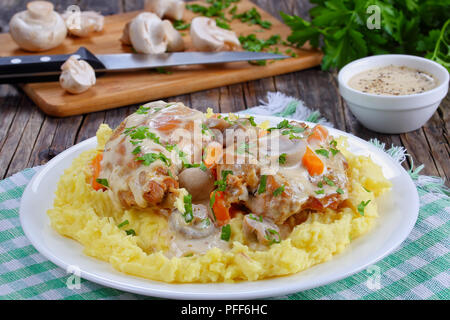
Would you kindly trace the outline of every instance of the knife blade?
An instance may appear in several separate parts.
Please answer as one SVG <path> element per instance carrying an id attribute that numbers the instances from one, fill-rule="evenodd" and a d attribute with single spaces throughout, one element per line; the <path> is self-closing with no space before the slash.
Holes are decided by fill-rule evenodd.
<path id="1" fill-rule="evenodd" d="M 143 69 L 200 64 L 212 64 L 245 61 L 253 61 L 273 59 L 283 59 L 288 57 L 282 55 L 263 52 L 233 51 L 215 52 L 180 52 L 157 54 L 138 54 L 131 53 L 95 55 L 85 48 L 83 46 L 73 54 L 49 55 L 35 55 L 4 57 L 0 57 L 0 83 L 14 83 L 48 81 L 57 80 L 61 72 L 61 65 L 72 55 L 76 55 L 81 59 L 89 63 L 94 69 L 98 75 L 108 72 L 114 72 L 135 71 Z"/>

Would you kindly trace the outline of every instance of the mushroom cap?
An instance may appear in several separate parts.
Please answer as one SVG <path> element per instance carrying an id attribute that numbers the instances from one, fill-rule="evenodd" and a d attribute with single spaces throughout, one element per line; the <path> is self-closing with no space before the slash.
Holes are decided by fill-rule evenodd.
<path id="1" fill-rule="evenodd" d="M 65 21 L 68 31 L 75 36 L 84 37 L 88 36 L 91 32 L 98 32 L 103 30 L 104 22 L 104 17 L 100 13 L 93 11 L 84 11 L 79 13 L 79 25 L 75 24 L 73 18 L 73 13 L 66 11 L 62 16 Z"/>
<path id="2" fill-rule="evenodd" d="M 73 55 L 61 66 L 62 72 L 59 79 L 61 87 L 67 91 L 74 94 L 81 93 L 87 90 L 96 83 L 96 78 L 94 69 L 85 61 L 81 60 L 78 60 L 77 56 Z"/>
<path id="3" fill-rule="evenodd" d="M 172 23 L 168 20 L 163 20 L 163 24 L 166 38 L 167 38 L 168 43 L 167 48 L 167 50 L 172 52 L 179 51 L 183 51 L 185 47 L 184 45 L 184 41 L 180 33 L 173 27 Z"/>
<path id="4" fill-rule="evenodd" d="M 145 12 L 140 14 L 131 21 L 129 28 L 129 37 L 134 49 L 139 53 L 154 54 L 164 53 L 167 50 L 168 40 L 165 35 L 164 25 L 158 16 L 149 12 Z"/>
<path id="5" fill-rule="evenodd" d="M 191 23 L 190 32 L 192 41 L 194 46 L 197 50 L 204 51 L 218 51 L 226 49 L 234 49 L 240 46 L 240 43 L 238 38 L 234 32 L 229 30 L 226 30 L 217 26 L 215 20 L 205 17 L 195 17 Z"/>
<path id="6" fill-rule="evenodd" d="M 165 18 L 166 17 L 171 19 L 180 20 L 183 18 L 185 7 L 184 1 L 180 0 L 146 0 L 145 5 L 145 9 L 156 14 L 161 18 Z"/>
<path id="7" fill-rule="evenodd" d="M 51 49 L 61 44 L 64 40 L 67 34 L 67 30 L 63 19 L 57 12 L 53 11 L 53 4 L 46 1 L 32 1 L 27 4 L 27 10 L 16 13 L 10 21 L 10 34 L 13 39 L 22 49 L 35 52 L 36 51 L 43 51 Z"/>

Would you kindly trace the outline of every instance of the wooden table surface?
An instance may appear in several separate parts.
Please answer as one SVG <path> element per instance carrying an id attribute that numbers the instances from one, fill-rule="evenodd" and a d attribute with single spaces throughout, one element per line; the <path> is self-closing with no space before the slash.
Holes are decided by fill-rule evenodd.
<path id="1" fill-rule="evenodd" d="M 317 109 L 338 129 L 352 133 L 364 139 L 377 138 L 388 146 L 392 144 L 405 147 L 416 165 L 425 164 L 424 174 L 444 177 L 448 181 L 450 174 L 449 118 L 450 94 L 446 97 L 439 108 L 423 128 L 409 133 L 398 135 L 390 135 L 378 134 L 363 127 L 355 118 L 339 95 L 335 74 L 321 71 L 319 67 L 311 69 L 259 80 L 169 98 L 165 100 L 181 101 L 187 105 L 205 111 L 207 107 L 212 107 L 217 112 L 233 112 L 257 105 L 260 99 L 264 99 L 268 91 L 278 91 L 302 99 L 311 109 Z M 100 123 L 106 123 L 113 127 L 117 126 L 125 117 L 136 110 L 137 104 L 111 110 L 66 118 L 56 118 L 47 116 L 37 109 L 33 102 L 18 88 L 10 85 L 0 85 L 0 180 L 26 168 L 44 164 L 59 153 L 73 145 L 94 135 Z M 71 4 L 77 4 L 84 10 L 93 10 L 100 11 L 105 15 L 142 9 L 144 0 L 53 0 L 56 10 L 61 12 Z M 306 18 L 311 5 L 305 0 L 252 0 L 278 18 L 280 10 Z M 0 4 L 0 32 L 8 32 L 8 23 L 13 14 L 25 8 L 27 0 L 2 0 Z M 403 164 L 408 169 L 412 166 L 409 160 Z"/>

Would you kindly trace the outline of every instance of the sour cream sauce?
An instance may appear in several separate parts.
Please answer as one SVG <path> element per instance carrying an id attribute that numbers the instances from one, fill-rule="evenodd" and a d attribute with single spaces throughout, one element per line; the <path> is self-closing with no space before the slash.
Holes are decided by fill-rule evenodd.
<path id="1" fill-rule="evenodd" d="M 398 66 L 390 65 L 384 67 L 371 69 L 363 71 L 355 75 L 349 80 L 348 85 L 352 88 L 367 93 L 379 95 L 408 95 L 421 93 L 432 89 L 438 86 L 438 80 L 432 75 L 422 71 L 404 66 Z"/>

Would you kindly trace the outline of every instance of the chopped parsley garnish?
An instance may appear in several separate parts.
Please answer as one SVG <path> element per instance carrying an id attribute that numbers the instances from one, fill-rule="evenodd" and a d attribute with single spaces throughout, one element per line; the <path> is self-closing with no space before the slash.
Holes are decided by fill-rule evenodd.
<path id="1" fill-rule="evenodd" d="M 293 125 L 289 124 L 289 121 L 285 119 L 286 120 L 284 120 L 277 124 L 277 129 L 289 128 L 289 129 L 293 127 Z"/>
<path id="2" fill-rule="evenodd" d="M 279 163 L 281 164 L 285 164 L 286 162 L 286 155 L 287 157 L 286 153 L 282 153 L 281 155 L 280 153 L 279 159 Z"/>
<path id="3" fill-rule="evenodd" d="M 323 180 L 330 186 L 335 186 L 335 183 L 331 180 L 325 176 L 324 175 Z"/>
<path id="4" fill-rule="evenodd" d="M 334 157 L 337 153 L 339 153 L 339 150 L 338 149 L 330 148 L 330 150 Z"/>
<path id="5" fill-rule="evenodd" d="M 129 235 L 136 236 L 136 232 L 132 229 L 127 230 L 125 231 L 127 235 Z"/>
<path id="6" fill-rule="evenodd" d="M 207 168 L 205 164 L 203 162 L 199 164 L 197 164 L 183 163 L 183 167 L 186 168 L 199 168 L 203 171 L 206 171 Z"/>
<path id="7" fill-rule="evenodd" d="M 119 224 L 118 223 L 118 228 L 123 228 L 121 227 L 125 226 L 129 224 L 129 221 L 128 220 L 124 220 L 124 221 Z"/>
<path id="8" fill-rule="evenodd" d="M 269 241 L 269 245 L 271 245 L 275 243 L 280 243 L 281 241 L 281 237 L 278 231 L 277 231 L 273 229 L 266 229 L 265 234 L 265 238 Z"/>
<path id="9" fill-rule="evenodd" d="M 132 151 L 133 152 L 131 153 L 135 155 L 140 153 L 141 152 L 141 148 L 142 147 L 138 146 Z"/>
<path id="10" fill-rule="evenodd" d="M 296 53 L 291 49 L 287 49 L 285 52 L 285 53 L 291 55 L 289 56 L 296 58 L 294 57 L 298 57 L 297 53 Z"/>
<path id="11" fill-rule="evenodd" d="M 251 146 L 247 143 L 243 143 L 245 142 L 241 143 L 237 148 L 236 151 L 238 154 L 242 154 L 247 153 L 252 155 L 252 154 L 249 150 Z"/>
<path id="12" fill-rule="evenodd" d="M 248 217 L 253 220 L 260 222 L 263 222 L 263 218 L 262 216 L 258 216 L 251 213 L 249 215 L 248 213 Z"/>
<path id="13" fill-rule="evenodd" d="M 203 124 L 205 123 L 201 124 L 202 131 L 201 129 L 202 134 L 205 134 L 207 132 L 209 133 L 207 134 L 214 135 L 210 128 L 205 124 Z"/>
<path id="14" fill-rule="evenodd" d="M 364 187 L 362 188 L 367 192 L 371 192 L 371 191 Z"/>
<path id="15" fill-rule="evenodd" d="M 106 187 L 109 187 L 109 184 L 107 179 L 104 179 L 98 178 L 97 177 L 96 182 Z"/>
<path id="16" fill-rule="evenodd" d="M 141 114 L 147 114 L 150 109 L 150 107 L 140 106 L 138 110 L 135 113 L 143 115 Z"/>
<path id="17" fill-rule="evenodd" d="M 127 128 L 124 132 L 125 135 L 129 136 L 132 141 L 131 140 L 132 144 L 134 139 L 135 144 L 142 142 L 142 140 L 146 139 L 150 139 L 154 141 L 155 143 L 160 144 L 160 139 L 154 132 L 150 132 L 148 127 L 146 126 L 142 126 L 138 127 L 135 127 Z"/>
<path id="18" fill-rule="evenodd" d="M 344 194 L 344 192 L 341 188 L 337 188 L 336 192 L 340 194 Z"/>
<path id="19" fill-rule="evenodd" d="M 248 118 L 247 119 L 252 126 L 255 127 L 258 125 L 256 123 L 253 116 L 251 116 Z"/>
<path id="20" fill-rule="evenodd" d="M 229 170 L 224 170 L 221 172 L 222 178 L 221 180 L 217 180 L 214 184 L 218 186 L 217 190 L 220 191 L 225 191 L 226 189 L 226 179 L 229 174 L 233 174 L 233 171 Z"/>
<path id="21" fill-rule="evenodd" d="M 184 206 L 185 212 L 183 215 L 184 218 L 187 224 L 193 220 L 192 198 L 192 195 L 188 194 L 189 195 L 184 196 Z"/>
<path id="22" fill-rule="evenodd" d="M 318 194 L 324 194 L 325 193 L 324 189 L 318 189 L 320 190 L 316 190 L 315 193 Z"/>
<path id="23" fill-rule="evenodd" d="M 216 21 L 216 25 L 221 28 L 228 30 L 232 30 L 231 29 L 230 25 L 223 19 L 221 18 L 216 18 L 215 21 Z"/>
<path id="24" fill-rule="evenodd" d="M 165 69 L 166 68 L 160 67 L 158 67 L 155 69 L 157 73 L 162 74 L 168 74 L 168 75 L 172 74 L 172 72 Z"/>
<path id="25" fill-rule="evenodd" d="M 331 142 L 330 140 L 330 145 L 336 148 L 337 146 L 337 141 L 336 140 L 332 140 Z"/>
<path id="26" fill-rule="evenodd" d="M 281 38 L 278 34 L 272 36 L 266 40 L 260 39 L 257 38 L 255 34 L 251 34 L 247 36 L 241 36 L 240 35 L 239 40 L 244 50 L 255 52 L 260 52 L 269 47 L 278 44 Z"/>
<path id="27" fill-rule="evenodd" d="M 186 23 L 182 20 L 174 20 L 173 23 L 174 28 L 177 30 L 185 30 L 189 28 L 190 27 L 190 23 Z"/>
<path id="28" fill-rule="evenodd" d="M 154 162 L 158 160 L 160 160 L 165 163 L 165 164 L 170 166 L 171 164 L 171 160 L 161 153 L 158 154 L 154 153 L 147 153 L 140 157 L 137 157 L 136 160 L 139 161 L 143 161 L 143 163 L 145 166 L 149 166 L 150 165 Z"/>
<path id="29" fill-rule="evenodd" d="M 215 221 L 217 220 L 214 212 L 213 207 L 215 202 L 215 198 L 217 191 L 216 189 L 212 194 L 212 196 L 211 196 L 209 204 Z"/>
<path id="30" fill-rule="evenodd" d="M 360 214 L 360 215 L 364 216 L 364 212 L 365 208 L 371 201 L 372 200 L 367 200 L 366 202 L 362 201 L 361 202 L 357 207 L 357 209 Z"/>
<path id="31" fill-rule="evenodd" d="M 323 156 L 327 158 L 329 158 L 329 151 L 325 149 L 319 149 L 315 150 L 316 153 Z"/>
<path id="32" fill-rule="evenodd" d="M 261 194 L 265 192 L 266 191 L 267 175 L 262 175 L 260 180 L 260 184 L 257 192 L 259 193 L 257 194 Z"/>
<path id="33" fill-rule="evenodd" d="M 225 241 L 229 241 L 231 234 L 231 228 L 230 224 L 228 224 L 222 227 L 221 235 L 221 239 Z"/>
<path id="34" fill-rule="evenodd" d="M 321 188 L 323 187 L 323 182 L 321 181 L 318 182 L 318 187 Z"/>
<path id="35" fill-rule="evenodd" d="M 260 13 L 255 9 L 257 8 L 253 8 L 240 14 L 235 14 L 233 15 L 233 19 L 238 19 L 242 22 L 248 22 L 250 26 L 251 25 L 255 25 L 256 24 L 261 26 L 262 28 L 269 29 L 272 25 L 270 21 L 262 21 Z"/>
<path id="36" fill-rule="evenodd" d="M 283 185 L 279 187 L 273 191 L 273 195 L 276 196 L 278 196 L 282 194 L 285 190 L 285 186 Z"/>

